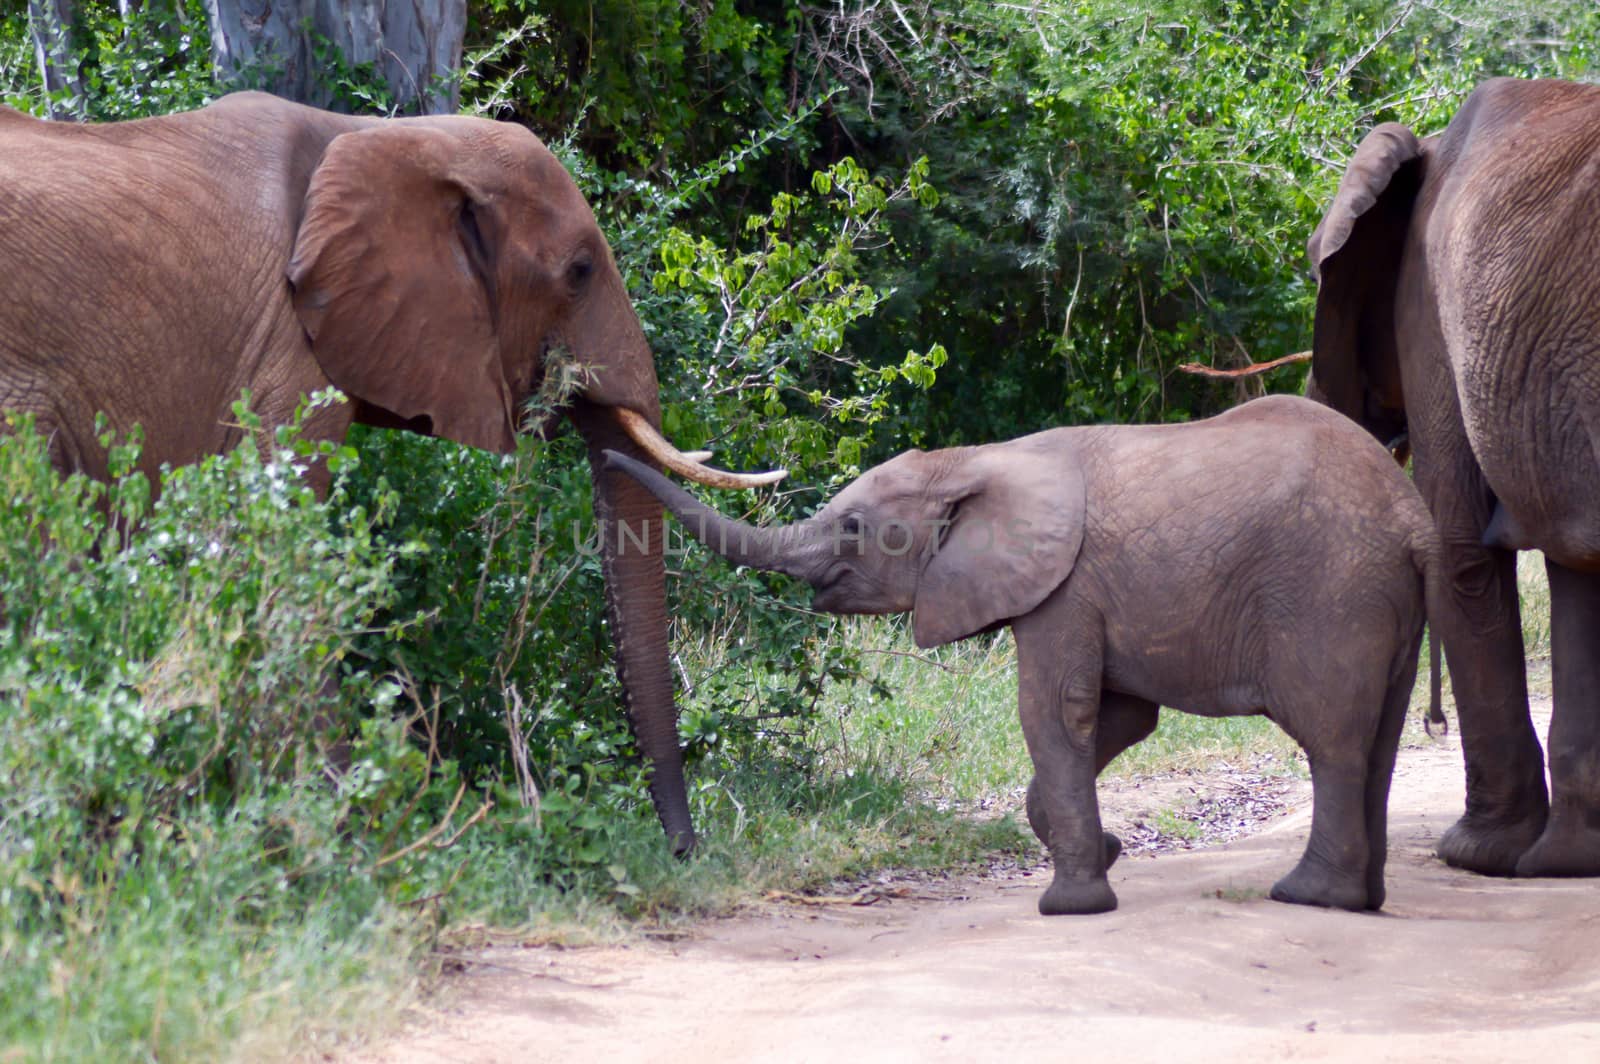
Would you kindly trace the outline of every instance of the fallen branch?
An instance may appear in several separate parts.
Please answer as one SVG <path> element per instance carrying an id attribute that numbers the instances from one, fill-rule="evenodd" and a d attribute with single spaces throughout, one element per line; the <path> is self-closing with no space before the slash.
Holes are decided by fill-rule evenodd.
<path id="1" fill-rule="evenodd" d="M 1312 352 L 1304 351 L 1263 363 L 1252 363 L 1246 366 L 1234 369 L 1221 369 L 1195 362 L 1181 364 L 1176 368 L 1185 373 L 1217 379 L 1239 379 L 1257 376 L 1285 365 L 1303 363 L 1311 360 Z"/>

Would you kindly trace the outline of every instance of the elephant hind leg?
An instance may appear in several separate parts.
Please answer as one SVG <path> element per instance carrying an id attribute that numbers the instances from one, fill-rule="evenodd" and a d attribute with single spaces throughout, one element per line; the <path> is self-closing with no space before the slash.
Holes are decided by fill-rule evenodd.
<path id="1" fill-rule="evenodd" d="M 1367 894 L 1366 907 L 1371 910 L 1381 909 L 1386 897 L 1384 878 L 1388 844 L 1387 815 L 1388 798 L 1399 744 L 1414 687 L 1420 640 L 1409 647 L 1406 660 L 1385 694 L 1383 711 L 1368 759 L 1364 804 L 1368 854 L 1366 877 Z"/>
<path id="2" fill-rule="evenodd" d="M 1600 574 L 1582 573 L 1547 560 L 1551 592 L 1551 623 L 1554 708 L 1548 746 L 1551 786 L 1550 815 L 1542 836 L 1516 863 L 1517 876 L 1600 876 Z"/>
<path id="3" fill-rule="evenodd" d="M 1548 809 L 1543 754 L 1529 716 L 1514 552 L 1484 547 L 1482 539 L 1493 501 L 1479 474 L 1454 473 L 1455 482 L 1471 483 L 1473 491 L 1446 491 L 1420 461 L 1417 480 L 1435 515 L 1444 545 L 1443 569 L 1449 585 L 1444 608 L 1428 621 L 1437 628 L 1450 670 L 1466 767 L 1466 807 L 1461 818 L 1444 833 L 1437 846 L 1438 855 L 1451 865 L 1484 874 L 1513 875 L 1518 859 L 1544 831 Z"/>
<path id="4" fill-rule="evenodd" d="M 1368 865 L 1370 861 L 1365 819 L 1365 764 L 1331 761 L 1314 757 L 1310 760 L 1313 785 L 1313 821 L 1311 838 L 1298 865 L 1271 887 L 1270 897 L 1276 901 L 1360 911 L 1369 907 Z"/>
<path id="5" fill-rule="evenodd" d="M 1312 826 L 1306 849 L 1297 866 L 1272 886 L 1270 897 L 1277 901 L 1359 911 L 1369 907 L 1369 868 L 1372 850 L 1369 835 L 1371 761 L 1381 727 L 1372 726 L 1385 717 L 1380 677 L 1375 677 L 1373 683 L 1349 694 L 1346 701 L 1329 705 L 1329 694 L 1307 696 L 1304 704 L 1283 707 L 1282 715 L 1272 714 L 1305 749 L 1310 765 L 1313 793 Z M 1344 726 L 1323 726 L 1332 721 L 1344 721 Z M 1297 726 L 1300 722 L 1311 722 L 1310 730 Z"/>

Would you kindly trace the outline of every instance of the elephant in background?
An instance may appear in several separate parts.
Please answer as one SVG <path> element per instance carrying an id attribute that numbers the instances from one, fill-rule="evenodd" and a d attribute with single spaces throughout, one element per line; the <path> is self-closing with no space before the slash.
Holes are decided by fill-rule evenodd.
<path id="1" fill-rule="evenodd" d="M 723 487 L 768 482 L 711 470 L 663 441 L 654 361 L 608 245 L 573 179 L 535 135 L 518 126 L 459 116 L 385 120 L 332 114 L 256 93 L 240 93 L 194 112 L 102 126 L 44 122 L 0 106 L 0 408 L 33 413 L 58 469 L 108 475 L 93 427 L 98 411 L 119 431 L 144 427 L 143 470 L 190 462 L 238 443 L 230 406 L 247 387 L 266 426 L 287 422 L 302 397 L 334 384 L 352 401 L 317 411 L 305 427 L 313 438 L 339 439 L 353 421 L 431 434 L 495 452 L 511 452 L 518 430 L 544 431 L 549 421 L 521 424 L 530 399 L 541 392 L 550 351 L 559 347 L 577 364 L 584 384 L 563 408 L 588 443 L 601 528 L 659 526 L 660 505 L 627 477 L 603 472 L 599 454 L 611 448 Z M 608 611 L 627 711 L 651 771 L 651 798 L 676 851 L 693 845 L 669 666 L 662 542 L 626 553 L 602 539 Z M 325 488 L 325 469 L 308 474 Z"/>
<path id="2" fill-rule="evenodd" d="M 1035 770 L 1027 801 L 1029 821 L 1054 858 L 1054 880 L 1039 902 L 1044 914 L 1102 912 L 1117 905 L 1105 872 L 1121 845 L 1101 830 L 1094 779 L 1116 755 L 1154 730 L 1161 704 L 1208 716 L 1267 715 L 1307 750 L 1314 788 L 1311 837 L 1300 863 L 1271 889 L 1278 900 L 1359 910 L 1383 905 L 1387 792 L 1415 676 L 1427 601 L 1434 596 L 1439 547 L 1429 514 L 1410 482 L 1388 453 L 1347 419 L 1307 399 L 1273 395 L 1208 420 L 1181 425 L 1060 428 L 1000 444 L 903 454 L 859 477 L 813 517 L 786 527 L 756 528 L 727 519 L 637 460 L 608 451 L 607 466 L 625 470 L 656 494 L 696 538 L 735 563 L 792 574 L 813 586 L 815 608 L 832 613 L 911 613 L 916 643 L 926 649 L 1009 624 L 1016 639 L 1022 728 Z"/>
<path id="3" fill-rule="evenodd" d="M 1466 812 L 1440 839 L 1437 852 L 1450 864 L 1493 875 L 1600 875 L 1600 457 L 1600 269 L 1594 260 L 1600 204 L 1600 86 L 1496 78 L 1477 87 L 1442 133 L 1420 139 L 1402 124 L 1379 124 L 1360 144 L 1307 248 L 1319 282 L 1312 369 L 1322 398 L 1384 440 L 1405 432 L 1412 450 L 1415 479 L 1441 533 L 1448 595 L 1431 620 L 1442 638 L 1457 698 L 1467 780 Z M 1516 579 L 1516 551 L 1543 550 L 1550 583 L 1554 712 L 1548 738 L 1550 791 L 1546 791 L 1542 751 L 1530 719 Z"/>

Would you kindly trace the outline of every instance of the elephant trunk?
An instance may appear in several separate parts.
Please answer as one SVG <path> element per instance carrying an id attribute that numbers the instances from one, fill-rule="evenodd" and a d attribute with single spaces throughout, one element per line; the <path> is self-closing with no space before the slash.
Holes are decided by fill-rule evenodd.
<path id="1" fill-rule="evenodd" d="M 729 518 L 702 502 L 651 467 L 615 451 L 607 451 L 604 456 L 605 468 L 627 474 L 669 509 L 692 536 L 730 562 L 760 570 L 783 572 L 798 576 L 806 576 L 810 567 L 802 565 L 797 551 L 799 526 L 763 528 Z"/>
<path id="2" fill-rule="evenodd" d="M 622 449 L 645 458 L 609 411 L 580 400 L 571 413 L 588 445 L 594 489 L 593 497 L 606 589 L 607 609 L 625 707 L 641 751 L 648 762 L 651 799 L 676 856 L 687 855 L 696 842 L 688 805 L 683 758 L 679 743 L 668 648 L 668 621 L 665 596 L 664 525 L 660 504 L 633 479 L 608 469 L 603 455 Z"/>

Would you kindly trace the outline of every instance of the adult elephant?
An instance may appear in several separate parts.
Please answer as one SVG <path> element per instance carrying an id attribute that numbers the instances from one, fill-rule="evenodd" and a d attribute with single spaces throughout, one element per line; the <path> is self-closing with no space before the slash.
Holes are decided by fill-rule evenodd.
<path id="1" fill-rule="evenodd" d="M 116 429 L 144 426 L 144 470 L 193 461 L 240 441 L 229 410 L 245 387 L 268 426 L 288 420 L 303 396 L 334 384 L 352 400 L 315 413 L 306 431 L 317 438 L 341 438 L 353 421 L 420 432 L 501 453 L 513 450 L 517 431 L 547 428 L 523 408 L 541 389 L 549 352 L 559 347 L 582 367 L 583 389 L 563 408 L 590 445 L 609 614 L 626 707 L 651 771 L 651 798 L 676 851 L 693 845 L 669 670 L 660 505 L 628 477 L 605 473 L 598 456 L 609 447 L 723 487 L 768 482 L 710 470 L 662 440 L 654 360 L 605 239 L 573 179 L 535 136 L 519 126 L 460 117 L 385 120 L 331 114 L 256 93 L 240 93 L 188 114 L 106 125 L 49 124 L 0 106 L 0 408 L 33 413 L 58 468 L 107 476 L 106 457 L 95 441 L 94 418 L 102 410 Z M 617 542 L 621 522 L 636 538 Z"/>
<path id="2" fill-rule="evenodd" d="M 1312 371 L 1325 399 L 1385 440 L 1408 431 L 1417 481 L 1443 536 L 1450 587 L 1447 608 L 1430 619 L 1442 637 L 1457 697 L 1467 772 L 1466 813 L 1439 841 L 1439 854 L 1451 864 L 1494 875 L 1600 875 L 1600 459 L 1600 270 L 1593 255 L 1600 215 L 1600 87 L 1561 82 L 1496 79 L 1477 87 L 1442 133 L 1422 139 L 1400 124 L 1379 125 L 1361 142 L 1308 249 L 1319 278 Z M 1546 792 L 1541 750 L 1529 714 L 1515 570 L 1516 550 L 1543 550 L 1550 581 L 1554 712 L 1549 734 L 1550 792 Z"/>

